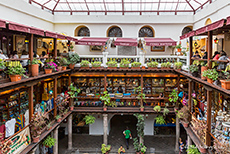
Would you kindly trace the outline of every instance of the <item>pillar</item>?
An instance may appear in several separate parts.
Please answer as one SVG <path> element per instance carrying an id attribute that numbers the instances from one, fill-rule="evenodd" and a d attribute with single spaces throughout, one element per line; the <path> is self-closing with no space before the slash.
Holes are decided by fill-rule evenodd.
<path id="1" fill-rule="evenodd" d="M 56 139 L 56 143 L 53 148 L 53 152 L 54 154 L 58 154 L 58 130 L 59 126 L 55 128 L 54 131 L 54 138 Z"/>
<path id="2" fill-rule="evenodd" d="M 187 135 L 187 142 L 188 148 L 191 144 L 192 146 L 192 141 L 189 135 Z M 188 153 L 188 152 L 187 151 L 187 153 Z"/>
<path id="3" fill-rule="evenodd" d="M 107 131 L 108 129 L 108 114 L 103 114 L 103 131 L 104 129 L 103 133 L 104 131 L 103 136 L 103 143 L 107 145 L 108 143 Z"/>
<path id="4" fill-rule="evenodd" d="M 103 66 L 106 67 L 107 60 L 108 52 L 102 52 L 103 56 Z"/>
<path id="5" fill-rule="evenodd" d="M 180 126 L 179 119 L 180 118 L 176 117 L 176 138 L 175 151 L 178 152 L 179 150 L 179 144 L 180 130 Z"/>
<path id="6" fill-rule="evenodd" d="M 210 146 L 211 146 L 211 134 L 210 136 L 211 130 L 211 103 L 212 95 L 211 97 L 212 93 L 212 89 L 210 88 L 205 87 L 207 91 L 207 113 L 206 111 L 207 117 L 207 124 L 205 138 L 205 145 Z"/>
<path id="7" fill-rule="evenodd" d="M 208 61 L 212 59 L 212 44 L 213 38 L 212 40 L 213 34 L 212 30 L 211 32 L 210 30 L 208 33 L 208 56 L 207 54 L 208 62 L 208 68 L 211 69 L 212 67 L 212 62 Z"/>
<path id="8" fill-rule="evenodd" d="M 141 51 L 140 54 L 140 61 L 143 67 L 144 65 L 145 67 L 145 53 Z"/>
<path id="9" fill-rule="evenodd" d="M 57 77 L 55 77 L 54 82 L 54 92 L 53 90 L 54 96 L 54 100 L 56 99 L 57 95 Z M 57 114 L 57 106 L 55 101 L 54 102 L 54 116 L 58 115 Z"/>
<path id="10" fill-rule="evenodd" d="M 30 86 L 29 91 L 29 122 L 30 122 L 33 115 L 33 86 Z"/>
<path id="11" fill-rule="evenodd" d="M 57 58 L 57 38 L 54 38 L 54 52 L 53 55 L 54 53 L 54 58 Z"/>
<path id="12" fill-rule="evenodd" d="M 68 150 L 71 150 L 72 148 L 72 113 L 68 118 Z"/>
<path id="13" fill-rule="evenodd" d="M 105 73 L 104 78 L 104 91 L 107 91 L 107 75 Z"/>
<path id="14" fill-rule="evenodd" d="M 189 61 L 190 59 L 189 64 L 191 65 L 192 64 L 192 60 L 191 59 L 193 55 L 193 37 L 189 37 L 189 58 L 190 56 Z"/>
<path id="15" fill-rule="evenodd" d="M 34 35 L 32 34 L 30 35 L 29 44 L 29 53 L 30 63 L 32 62 L 34 53 L 33 52 L 33 43 Z M 32 70 L 31 71 L 32 67 L 31 66 L 29 71 L 31 74 Z M 29 65 L 30 65 L 31 64 L 29 64 Z"/>
<path id="16" fill-rule="evenodd" d="M 143 74 L 141 74 L 141 93 L 143 93 Z M 141 107 L 144 106 L 143 99 L 141 97 L 141 99 L 140 102 L 141 100 L 140 105 Z"/>
<path id="17" fill-rule="evenodd" d="M 189 80 L 189 85 L 188 89 L 189 87 L 188 96 L 188 107 L 190 112 L 191 112 L 192 104 L 192 80 Z"/>

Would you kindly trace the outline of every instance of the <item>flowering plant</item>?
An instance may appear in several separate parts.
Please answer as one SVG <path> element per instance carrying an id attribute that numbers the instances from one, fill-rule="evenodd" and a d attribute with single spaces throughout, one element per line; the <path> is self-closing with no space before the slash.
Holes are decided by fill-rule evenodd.
<path id="1" fill-rule="evenodd" d="M 44 69 L 53 69 L 54 71 L 58 71 L 57 66 L 57 64 L 53 62 L 49 61 L 51 62 L 47 62 L 44 67 Z"/>

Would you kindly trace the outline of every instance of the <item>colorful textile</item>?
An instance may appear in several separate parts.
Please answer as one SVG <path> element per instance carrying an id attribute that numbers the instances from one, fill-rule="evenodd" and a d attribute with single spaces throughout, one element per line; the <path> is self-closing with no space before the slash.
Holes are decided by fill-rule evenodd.
<path id="1" fill-rule="evenodd" d="M 5 125 L 6 129 L 5 136 L 6 138 L 12 136 L 15 132 L 15 126 L 16 120 L 17 119 L 13 118 L 12 119 L 6 122 Z"/>
<path id="2" fill-rule="evenodd" d="M 20 129 L 24 128 L 25 121 L 24 116 L 25 115 L 21 114 L 17 117 L 15 127 L 16 125 L 16 132 L 22 130 Z"/>
<path id="3" fill-rule="evenodd" d="M 0 141 L 3 140 L 4 140 L 6 127 L 5 126 L 4 124 L 0 126 Z"/>

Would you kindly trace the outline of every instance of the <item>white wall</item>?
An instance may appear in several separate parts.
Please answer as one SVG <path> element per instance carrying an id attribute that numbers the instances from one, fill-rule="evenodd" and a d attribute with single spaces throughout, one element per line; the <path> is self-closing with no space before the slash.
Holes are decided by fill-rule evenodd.
<path id="1" fill-rule="evenodd" d="M 1 0 L 0 3 L 0 19 L 2 19 L 15 22 L 17 23 L 24 24 L 29 26 L 33 26 L 39 28 L 43 28 L 41 29 L 53 31 L 54 30 L 53 23 L 53 15 L 50 13 L 34 6 L 24 1 L 20 0 Z"/>
<path id="2" fill-rule="evenodd" d="M 158 115 L 148 115 L 148 118 L 145 118 L 145 124 L 144 135 L 154 135 L 154 118 Z"/>

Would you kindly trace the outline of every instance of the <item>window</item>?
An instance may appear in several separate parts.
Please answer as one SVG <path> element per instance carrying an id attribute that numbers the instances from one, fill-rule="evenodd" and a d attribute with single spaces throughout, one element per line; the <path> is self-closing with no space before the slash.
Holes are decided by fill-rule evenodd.
<path id="1" fill-rule="evenodd" d="M 107 33 L 107 36 L 110 37 L 122 37 L 122 31 L 119 27 L 115 26 L 114 26 L 110 28 L 109 29 Z"/>
<path id="2" fill-rule="evenodd" d="M 182 31 L 182 35 L 183 35 L 191 31 L 192 31 L 192 27 L 185 27 Z"/>
<path id="3" fill-rule="evenodd" d="M 79 26 L 81 27 L 76 28 L 75 32 L 75 36 L 90 36 L 90 32 L 88 28 L 84 26 Z"/>
<path id="4" fill-rule="evenodd" d="M 152 28 L 150 27 L 144 26 L 146 27 L 142 27 L 139 31 L 139 37 L 154 37 L 154 33 Z"/>

